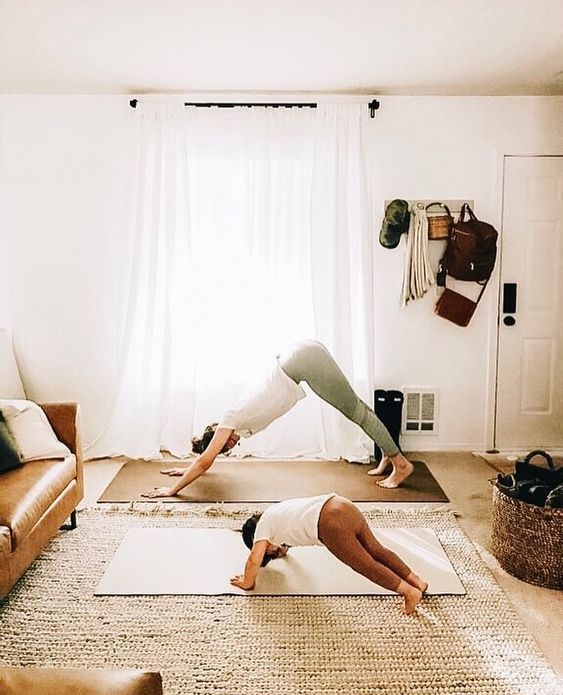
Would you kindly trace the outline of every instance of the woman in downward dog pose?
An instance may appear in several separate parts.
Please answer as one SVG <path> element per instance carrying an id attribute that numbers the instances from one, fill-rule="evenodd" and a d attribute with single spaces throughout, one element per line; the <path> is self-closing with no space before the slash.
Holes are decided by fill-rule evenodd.
<path id="1" fill-rule="evenodd" d="M 359 398 L 333 358 L 324 345 L 314 340 L 304 340 L 290 345 L 278 355 L 272 367 L 261 381 L 242 395 L 224 415 L 220 423 L 209 425 L 202 436 L 192 440 L 193 451 L 201 455 L 187 468 L 163 469 L 161 473 L 182 478 L 172 487 L 161 487 L 144 493 L 144 497 L 162 497 L 174 495 L 198 478 L 211 466 L 218 455 L 229 452 L 237 443 L 241 437 L 249 437 L 264 429 L 275 420 L 291 409 L 306 394 L 300 384 L 303 380 L 320 398 L 334 407 L 350 420 L 357 424 L 382 450 L 384 457 L 373 474 L 382 475 L 390 465 L 392 469 L 390 475 L 378 483 L 381 487 L 396 488 L 413 472 L 414 466 L 402 454 L 386 428 L 371 408 Z"/>
<path id="2" fill-rule="evenodd" d="M 404 597 L 404 613 L 411 616 L 428 585 L 419 577 L 393 552 L 377 541 L 360 511 L 351 501 L 334 493 L 321 496 L 291 499 L 271 505 L 261 514 L 254 515 L 245 522 L 242 531 L 244 542 L 251 551 L 246 562 L 243 574 L 231 578 L 231 584 L 247 591 L 254 587 L 259 569 L 275 558 L 285 557 L 290 546 L 323 545 L 340 560 L 354 570 L 382 587 L 398 593 Z"/>

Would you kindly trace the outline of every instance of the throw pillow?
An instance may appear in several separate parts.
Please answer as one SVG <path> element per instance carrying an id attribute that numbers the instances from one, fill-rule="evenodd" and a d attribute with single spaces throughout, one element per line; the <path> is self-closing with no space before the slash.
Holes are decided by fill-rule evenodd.
<path id="1" fill-rule="evenodd" d="M 71 454 L 70 450 L 57 438 L 43 410 L 35 402 L 24 400 L 0 400 L 0 407 L 4 414 L 7 423 L 21 453 L 23 462 L 35 460 L 58 458 L 63 459 Z"/>
<path id="2" fill-rule="evenodd" d="M 22 465 L 21 456 L 16 443 L 9 429 L 3 414 L 0 409 L 0 473 L 6 472 Z"/>

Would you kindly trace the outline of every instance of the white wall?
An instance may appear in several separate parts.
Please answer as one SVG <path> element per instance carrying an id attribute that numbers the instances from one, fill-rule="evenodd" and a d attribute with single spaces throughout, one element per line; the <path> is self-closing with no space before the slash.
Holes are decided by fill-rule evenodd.
<path id="1" fill-rule="evenodd" d="M 27 394 L 37 400 L 78 400 L 82 405 L 84 438 L 87 443 L 99 432 L 107 417 L 117 362 L 118 326 L 109 320 L 114 313 L 103 309 L 122 299 L 124 279 L 119 270 L 129 218 L 131 170 L 135 163 L 131 123 L 134 114 L 126 98 L 98 97 L 5 96 L 0 98 L 0 130 L 3 146 L 0 152 L 0 185 L 5 203 L 0 212 L 0 227 L 4 230 L 12 272 L 11 287 L 12 330 L 15 350 Z M 94 266 L 90 260 L 92 248 L 104 248 L 104 262 Z M 96 345 L 91 344 L 91 334 L 97 335 Z"/>
<path id="2" fill-rule="evenodd" d="M 9 268 L 10 270 L 9 255 L 7 252 L 8 238 L 8 231 L 4 222 L 2 212 L 5 208 L 6 202 L 10 192 L 5 190 L 0 185 L 0 328 L 10 328 L 11 324 L 10 299 L 10 279 Z M 3 156 L 3 152 L 6 151 L 5 143 L 6 133 L 2 127 L 3 117 L 2 109 L 3 105 L 0 96 L 0 169 Z"/>
<path id="3" fill-rule="evenodd" d="M 382 105 L 376 117 L 374 208 L 381 221 L 384 199 L 473 199 L 477 216 L 492 223 L 500 231 L 502 200 L 502 156 L 506 154 L 563 154 L 563 98 L 514 98 L 390 97 L 381 99 Z M 376 333 L 376 376 L 383 386 L 417 386 L 436 387 L 440 390 L 439 436 L 407 436 L 402 440 L 406 449 L 465 448 L 482 448 L 491 444 L 499 265 L 468 328 L 460 328 L 433 314 L 434 292 L 402 309 L 398 307 L 403 258 L 404 239 L 399 249 L 387 250 L 376 243 L 375 282 L 377 302 Z M 430 242 L 435 267 L 440 256 L 443 242 Z"/>
<path id="4" fill-rule="evenodd" d="M 110 388 L 116 371 L 117 327 L 102 308 L 124 298 L 124 279 L 119 271 L 131 204 L 130 178 L 135 156 L 132 138 L 132 112 L 127 97 L 5 96 L 0 97 L 0 223 L 2 250 L 0 265 L 16 271 L 11 282 L 12 299 L 6 307 L 5 292 L 0 300 L 0 321 L 10 313 L 16 352 L 28 394 L 37 399 L 76 399 L 82 402 L 86 442 L 96 436 L 108 414 Z M 375 162 L 373 196 L 377 239 L 385 199 L 400 198 L 474 199 L 476 214 L 500 227 L 502 154 L 563 154 L 563 98 L 503 98 L 385 97 L 373 123 Z M 403 242 L 397 250 L 387 250 L 375 243 L 376 337 L 376 377 L 381 387 L 426 386 L 440 389 L 439 435 L 404 438 L 405 449 L 482 448 L 490 442 L 498 269 L 470 326 L 463 330 L 433 315 L 434 294 L 400 309 L 399 297 L 403 268 Z M 80 356 L 91 352 L 84 343 L 93 323 L 99 338 L 92 358 L 87 365 Z M 106 263 L 93 268 L 88 255 L 92 245 L 104 245 Z M 79 321 L 68 324 L 60 307 L 69 305 Z M 432 242 L 434 262 L 439 256 L 440 242 Z M 88 326 L 88 331 L 74 330 L 75 325 Z"/>

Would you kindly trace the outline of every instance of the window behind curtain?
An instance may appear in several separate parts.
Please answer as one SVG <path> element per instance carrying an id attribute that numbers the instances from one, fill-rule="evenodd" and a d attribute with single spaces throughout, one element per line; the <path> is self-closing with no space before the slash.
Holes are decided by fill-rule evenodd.
<path id="1" fill-rule="evenodd" d="M 371 340 L 370 291 L 371 244 L 367 222 L 367 189 L 363 180 L 360 119 L 353 110 L 227 110 L 187 109 L 181 106 L 148 104 L 138 109 L 140 154 L 138 169 L 138 199 L 131 254 L 129 311 L 124 324 L 121 377 L 112 421 L 88 455 L 120 454 L 153 459 L 163 447 L 179 456 L 189 454 L 191 436 L 210 421 L 221 419 L 222 412 L 248 383 L 259 376 L 286 341 L 313 337 L 326 343 L 353 383 L 368 385 Z M 247 453 L 273 456 L 366 454 L 360 431 L 311 397 L 259 435 L 248 440 Z"/>

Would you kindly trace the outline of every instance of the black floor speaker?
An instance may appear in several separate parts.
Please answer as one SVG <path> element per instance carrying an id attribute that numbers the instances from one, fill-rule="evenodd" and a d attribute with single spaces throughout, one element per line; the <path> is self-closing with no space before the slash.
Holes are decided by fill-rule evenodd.
<path id="1" fill-rule="evenodd" d="M 404 400 L 404 394 L 398 390 L 390 390 L 376 389 L 374 392 L 374 412 L 387 428 L 392 438 L 400 450 L 400 437 L 402 418 L 402 412 Z M 377 462 L 381 461 L 383 455 L 381 449 L 374 443 L 374 456 Z"/>

